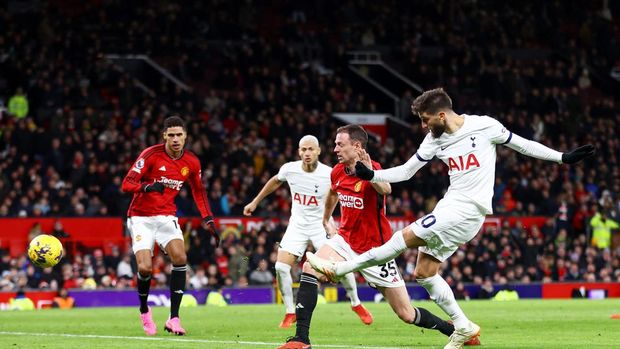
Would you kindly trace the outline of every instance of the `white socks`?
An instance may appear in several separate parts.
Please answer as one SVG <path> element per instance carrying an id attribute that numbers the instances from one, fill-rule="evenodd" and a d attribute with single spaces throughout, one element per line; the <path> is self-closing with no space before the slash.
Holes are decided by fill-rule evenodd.
<path id="1" fill-rule="evenodd" d="M 351 302 L 351 306 L 356 306 L 360 304 L 361 302 L 358 296 L 355 278 L 353 273 L 349 273 L 345 275 L 345 276 L 341 281 L 341 282 L 344 287 L 346 291 L 347 296 L 349 297 Z"/>
<path id="2" fill-rule="evenodd" d="M 457 303 L 453 293 L 449 285 L 440 275 L 437 274 L 431 277 L 416 280 L 419 284 L 425 288 L 429 294 L 431 299 L 451 318 L 456 329 L 463 328 L 467 328 L 469 325 L 469 320 L 465 315 Z"/>
<path id="3" fill-rule="evenodd" d="M 295 313 L 295 306 L 293 300 L 292 280 L 291 271 L 291 266 L 285 263 L 280 262 L 276 262 L 275 266 L 278 284 L 279 289 L 282 295 L 283 301 L 286 308 L 286 313 Z"/>
<path id="4" fill-rule="evenodd" d="M 391 260 L 405 251 L 407 248 L 401 229 L 393 234 L 391 238 L 383 245 L 372 249 L 351 260 L 336 263 L 336 275 L 340 276 L 351 272 L 360 270 L 372 266 L 382 264 Z"/>

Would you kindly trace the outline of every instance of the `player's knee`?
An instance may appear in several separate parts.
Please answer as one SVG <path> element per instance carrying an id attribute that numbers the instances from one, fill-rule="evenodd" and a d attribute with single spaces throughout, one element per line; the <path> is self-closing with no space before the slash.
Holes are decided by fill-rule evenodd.
<path id="1" fill-rule="evenodd" d="M 171 258 L 174 265 L 186 265 L 187 263 L 187 258 L 185 253 L 183 253 L 178 255 L 173 258 Z"/>
<path id="2" fill-rule="evenodd" d="M 413 275 L 416 280 L 419 279 L 425 279 L 434 276 L 434 272 L 433 274 L 430 270 L 425 270 L 422 268 L 415 268 Z"/>
<path id="3" fill-rule="evenodd" d="M 276 262 L 275 267 L 276 273 L 280 275 L 286 275 L 290 273 L 291 267 L 291 266 L 285 263 L 280 262 Z"/>
<path id="4" fill-rule="evenodd" d="M 150 277 L 152 273 L 152 268 L 151 264 L 145 264 L 138 265 L 138 271 L 139 273 L 143 278 Z"/>

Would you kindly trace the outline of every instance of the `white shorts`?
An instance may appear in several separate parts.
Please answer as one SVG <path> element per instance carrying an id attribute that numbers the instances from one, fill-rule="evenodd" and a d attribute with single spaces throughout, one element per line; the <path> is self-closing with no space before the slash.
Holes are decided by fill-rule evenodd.
<path id="1" fill-rule="evenodd" d="M 360 270 L 360 272 L 370 286 L 375 288 L 379 287 L 390 288 L 404 287 L 405 284 L 396 263 L 393 259 L 386 263 Z M 336 235 L 327 240 L 326 244 L 332 248 L 341 256 L 346 260 L 350 260 L 360 255 L 352 250 L 349 244 L 343 239 L 341 235 Z"/>
<path id="2" fill-rule="evenodd" d="M 289 225 L 284 234 L 280 243 L 280 249 L 299 257 L 303 257 L 310 241 L 316 250 L 317 250 L 327 241 L 326 232 L 321 223 L 318 228 L 312 229 L 303 229 L 294 225 Z"/>
<path id="3" fill-rule="evenodd" d="M 484 222 L 485 214 L 478 206 L 473 203 L 451 199 L 442 199 L 438 203 L 433 212 L 419 219 L 410 225 L 415 235 L 426 241 L 427 246 L 418 247 L 420 251 L 430 255 L 443 262 L 447 259 L 462 245 L 468 242 L 476 236 Z"/>
<path id="4" fill-rule="evenodd" d="M 179 226 L 177 217 L 173 216 L 163 216 L 159 216 L 137 217 L 136 216 L 127 218 L 127 226 L 132 238 L 132 248 L 134 253 L 138 251 L 147 249 L 153 251 L 154 243 L 158 244 L 164 249 L 171 240 L 178 239 L 183 240 L 183 234 Z"/>

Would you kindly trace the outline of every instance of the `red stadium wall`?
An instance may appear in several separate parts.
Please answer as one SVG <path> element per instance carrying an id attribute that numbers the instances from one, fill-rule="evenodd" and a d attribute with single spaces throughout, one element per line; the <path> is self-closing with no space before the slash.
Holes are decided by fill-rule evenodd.
<path id="1" fill-rule="evenodd" d="M 124 236 L 123 219 L 116 217 L 112 218 L 59 218 L 63 225 L 65 231 L 71 234 L 70 238 L 61 239 L 68 253 L 73 254 L 77 249 L 84 248 L 90 249 L 102 248 L 107 255 L 113 246 L 119 246 L 123 250 L 129 247 L 129 238 Z M 20 255 L 25 251 L 28 241 L 28 233 L 35 223 L 40 223 L 44 232 L 48 234 L 52 231 L 56 218 L 1 218 L 0 223 L 0 248 L 8 249 L 13 257 Z M 260 228 L 267 221 L 262 218 L 233 217 L 217 218 L 217 223 L 224 235 L 233 232 L 237 234 Z M 543 217 L 486 217 L 485 226 L 493 226 L 500 227 L 504 219 L 508 219 L 511 224 L 520 219 L 526 228 L 534 224 L 541 226 L 547 218 Z M 398 230 L 402 229 L 411 223 L 408 218 L 400 217 L 389 217 L 393 229 Z M 197 218 L 181 218 L 179 222 L 182 228 L 189 219 L 197 226 L 201 220 Z M 271 222 L 277 223 L 277 219 L 266 219 Z"/>
<path id="2" fill-rule="evenodd" d="M 620 297 L 620 283 L 586 283 L 573 282 L 569 283 L 552 283 L 542 284 L 542 298 L 572 298 L 573 292 L 584 286 L 586 293 L 593 290 L 606 290 L 608 298 L 615 298 Z"/>
<path id="3" fill-rule="evenodd" d="M 123 236 L 123 224 L 121 219 L 117 218 L 20 218 L 16 219 L 0 219 L 0 247 L 9 250 L 11 256 L 17 256 L 23 253 L 28 243 L 28 233 L 35 223 L 40 223 L 43 231 L 49 234 L 53 229 L 54 224 L 58 219 L 62 222 L 64 230 L 70 234 L 70 237 L 61 239 L 65 248 L 70 251 L 82 247 L 89 248 L 104 248 L 105 252 L 109 253 L 109 249 L 113 246 L 123 246 L 126 242 Z"/>
<path id="4" fill-rule="evenodd" d="M 31 299 L 37 309 L 43 308 L 47 308 L 52 306 L 53 299 L 57 294 L 57 292 L 51 291 L 28 291 L 24 293 L 25 297 Z M 0 292 L 0 310 L 8 308 L 9 301 L 11 298 L 15 298 L 16 294 L 15 292 Z"/>

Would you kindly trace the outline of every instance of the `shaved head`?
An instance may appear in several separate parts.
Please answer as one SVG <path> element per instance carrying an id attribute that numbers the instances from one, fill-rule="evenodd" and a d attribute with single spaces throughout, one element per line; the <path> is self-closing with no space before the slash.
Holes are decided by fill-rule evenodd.
<path id="1" fill-rule="evenodd" d="M 315 136 L 311 135 L 306 135 L 300 139 L 299 143 L 299 147 L 302 147 L 302 144 L 307 144 L 309 143 L 318 147 L 319 146 L 319 142 L 317 138 Z"/>

